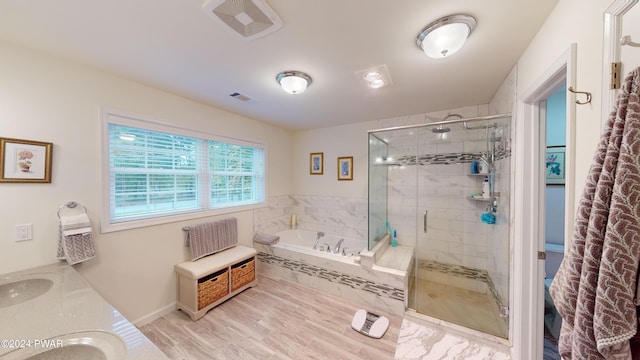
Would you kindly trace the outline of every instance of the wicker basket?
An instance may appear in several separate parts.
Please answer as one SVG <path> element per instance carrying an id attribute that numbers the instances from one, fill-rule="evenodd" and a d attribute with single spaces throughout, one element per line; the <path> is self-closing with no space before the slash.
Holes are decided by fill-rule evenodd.
<path id="1" fill-rule="evenodd" d="M 255 258 L 251 258 L 231 266 L 231 291 L 234 291 L 252 282 L 255 278 Z"/>
<path id="2" fill-rule="evenodd" d="M 229 282 L 228 269 L 224 269 L 204 277 L 198 280 L 198 310 L 199 310 L 213 303 L 217 300 L 229 294 Z"/>

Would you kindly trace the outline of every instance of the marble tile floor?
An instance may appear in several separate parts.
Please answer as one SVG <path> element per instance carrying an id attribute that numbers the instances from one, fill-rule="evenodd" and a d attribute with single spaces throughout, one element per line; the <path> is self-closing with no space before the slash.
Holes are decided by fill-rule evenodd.
<path id="1" fill-rule="evenodd" d="M 288 281 L 260 275 L 258 287 L 248 289 L 208 312 L 202 319 L 194 322 L 182 311 L 174 311 L 141 327 L 141 331 L 171 359 L 297 359 L 394 359 L 402 318 L 394 315 L 381 313 L 389 318 L 390 326 L 382 339 L 372 339 L 356 332 L 350 326 L 353 315 L 358 307 L 343 300 Z"/>
<path id="2" fill-rule="evenodd" d="M 416 286 L 410 293 L 409 307 L 423 314 L 499 337 L 506 338 L 508 331 L 506 323 L 499 315 L 495 304 L 488 294 L 467 290 L 444 284 L 432 282 L 424 279 L 416 279 Z"/>
<path id="3" fill-rule="evenodd" d="M 402 324 L 395 355 L 395 360 L 512 360 L 507 350 L 504 346 L 496 345 L 494 346 L 457 335 L 455 332 L 448 331 L 436 325 L 431 326 L 422 324 L 405 318 Z"/>

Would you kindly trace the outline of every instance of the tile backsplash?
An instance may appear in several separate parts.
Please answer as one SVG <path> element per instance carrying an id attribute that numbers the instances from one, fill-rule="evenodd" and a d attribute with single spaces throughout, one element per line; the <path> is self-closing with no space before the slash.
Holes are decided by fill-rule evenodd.
<path id="1" fill-rule="evenodd" d="M 322 231 L 330 234 L 334 234 L 359 240 L 366 241 L 368 228 L 367 219 L 368 204 L 366 198 L 354 198 L 305 195 L 287 195 L 268 198 L 266 207 L 254 211 L 254 231 L 272 234 L 282 230 L 291 229 L 291 215 L 296 214 L 297 228 L 314 231 Z"/>

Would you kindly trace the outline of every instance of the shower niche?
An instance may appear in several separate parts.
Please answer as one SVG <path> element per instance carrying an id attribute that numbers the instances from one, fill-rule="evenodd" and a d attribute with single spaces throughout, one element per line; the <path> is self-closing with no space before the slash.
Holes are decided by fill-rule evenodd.
<path id="1" fill-rule="evenodd" d="M 410 275 L 407 304 L 415 313 L 507 339 L 509 304 L 509 233 L 511 156 L 510 152 L 511 118 L 509 114 L 470 118 L 452 114 L 440 122 L 375 130 L 369 131 L 369 243 L 370 249 L 388 233 L 396 232 L 398 244 L 414 249 L 414 264 Z"/>

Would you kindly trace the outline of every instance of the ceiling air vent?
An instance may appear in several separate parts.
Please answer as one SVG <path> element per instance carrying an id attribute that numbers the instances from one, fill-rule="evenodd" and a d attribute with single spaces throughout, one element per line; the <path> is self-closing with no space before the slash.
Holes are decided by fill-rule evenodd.
<path id="1" fill-rule="evenodd" d="M 264 36 L 282 27 L 282 22 L 278 16 L 266 3 L 265 0 L 209 0 L 204 3 L 203 7 L 208 14 L 218 21 L 222 23 L 224 27 L 232 30 L 246 40 L 250 40 Z"/>
<path id="2" fill-rule="evenodd" d="M 235 93 L 230 94 L 230 96 L 238 100 L 245 101 L 245 102 L 251 100 L 251 98 L 247 96 L 237 92 L 233 92 Z"/>

